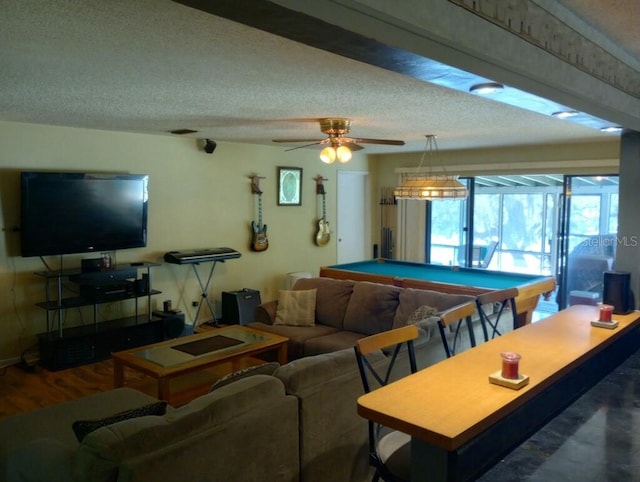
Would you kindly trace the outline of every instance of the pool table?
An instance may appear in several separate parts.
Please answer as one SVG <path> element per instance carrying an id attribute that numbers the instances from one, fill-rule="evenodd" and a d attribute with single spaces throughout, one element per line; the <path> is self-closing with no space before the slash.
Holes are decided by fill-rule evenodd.
<path id="1" fill-rule="evenodd" d="M 418 288 L 456 294 L 477 295 L 491 291 L 517 287 L 518 295 L 515 300 L 519 326 L 530 323 L 533 312 L 542 294 L 546 297 L 555 289 L 555 278 L 551 276 L 535 275 L 495 271 L 475 268 L 454 267 L 385 259 L 381 258 L 337 265 L 328 266 L 320 268 L 320 276 L 338 279 L 349 279 L 357 281 L 368 281 L 393 285 L 405 288 Z"/>

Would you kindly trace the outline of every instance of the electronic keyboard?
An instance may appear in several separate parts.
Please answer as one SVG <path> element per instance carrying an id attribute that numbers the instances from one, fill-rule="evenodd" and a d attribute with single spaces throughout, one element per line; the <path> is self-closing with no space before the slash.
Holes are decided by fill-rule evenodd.
<path id="1" fill-rule="evenodd" d="M 193 264 L 202 262 L 219 261 L 223 261 L 227 259 L 239 258 L 241 253 L 233 249 L 225 247 L 219 248 L 196 249 L 181 251 L 170 251 L 164 254 L 164 261 L 175 264 Z"/>

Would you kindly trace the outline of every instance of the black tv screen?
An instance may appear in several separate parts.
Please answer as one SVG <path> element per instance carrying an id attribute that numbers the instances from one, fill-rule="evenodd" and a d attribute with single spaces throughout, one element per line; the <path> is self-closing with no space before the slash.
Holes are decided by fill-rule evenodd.
<path id="1" fill-rule="evenodd" d="M 148 175 L 132 174 L 117 175 L 109 174 L 33 172 L 21 172 L 21 253 L 23 257 L 104 251 L 147 246 Z"/>

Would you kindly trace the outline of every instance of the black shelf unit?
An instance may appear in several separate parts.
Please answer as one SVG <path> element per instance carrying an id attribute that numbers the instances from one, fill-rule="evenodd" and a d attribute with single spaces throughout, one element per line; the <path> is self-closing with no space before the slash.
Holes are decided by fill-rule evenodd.
<path id="1" fill-rule="evenodd" d="M 111 356 L 113 352 L 158 342 L 164 340 L 164 324 L 162 319 L 156 318 L 149 320 L 145 317 L 136 317 L 120 318 L 120 319 L 102 322 L 97 325 L 87 325 L 65 329 L 64 338 L 59 337 L 57 332 L 42 333 L 38 335 L 39 339 L 40 362 L 50 370 L 59 370 L 107 359 Z"/>
<path id="2" fill-rule="evenodd" d="M 36 306 L 40 307 L 48 311 L 56 311 L 59 309 L 65 309 L 74 308 L 96 304 L 101 304 L 116 301 L 121 301 L 129 299 L 134 299 L 159 294 L 162 292 L 151 289 L 148 293 L 142 294 L 136 294 L 124 296 L 120 296 L 113 298 L 98 301 L 94 300 L 90 300 L 80 296 L 61 299 L 60 303 L 56 300 L 41 302 L 36 303 Z"/>
<path id="3" fill-rule="evenodd" d="M 46 300 L 35 304 L 46 311 L 47 331 L 38 335 L 41 364 L 52 370 L 58 370 L 109 358 L 112 352 L 161 341 L 164 337 L 163 320 L 152 315 L 151 304 L 151 297 L 162 292 L 151 289 L 151 268 L 160 264 L 144 262 L 123 265 L 96 272 L 84 272 L 79 269 L 52 271 L 39 271 L 34 274 L 46 278 Z M 127 299 L 135 299 L 135 315 L 107 321 L 98 322 L 98 305 Z M 63 283 L 67 279 L 80 285 L 93 282 L 96 286 L 116 286 L 122 289 L 113 289 L 108 295 L 86 296 L 64 296 L 63 291 Z M 67 328 L 63 326 L 63 310 L 84 306 L 93 306 L 93 323 L 85 325 Z M 140 315 L 138 299 L 146 299 L 146 313 Z M 51 316 L 57 312 L 58 326 L 56 330 Z M 142 270 L 144 283 L 137 277 Z"/>

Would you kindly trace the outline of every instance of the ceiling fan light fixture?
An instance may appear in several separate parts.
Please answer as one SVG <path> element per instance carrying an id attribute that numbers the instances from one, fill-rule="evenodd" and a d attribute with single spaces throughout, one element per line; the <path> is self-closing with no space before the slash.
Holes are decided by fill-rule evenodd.
<path id="1" fill-rule="evenodd" d="M 469 89 L 471 93 L 483 95 L 487 95 L 496 93 L 501 91 L 504 89 L 504 85 L 499 83 L 493 82 L 488 82 L 484 83 L 476 84 Z"/>
<path id="2" fill-rule="evenodd" d="M 345 163 L 349 162 L 352 158 L 352 152 L 348 147 L 343 145 L 336 146 L 328 146 L 323 149 L 320 153 L 320 157 L 321 161 L 327 164 L 331 164 L 337 160 L 341 163 Z"/>
<path id="3" fill-rule="evenodd" d="M 325 163 L 328 164 L 332 164 L 336 159 L 336 151 L 333 147 L 329 146 L 321 150 L 320 155 L 320 160 Z"/>
<path id="4" fill-rule="evenodd" d="M 349 162 L 352 158 L 352 153 L 350 149 L 346 146 L 342 145 L 336 149 L 336 156 L 337 160 L 341 163 L 345 163 Z"/>
<path id="5" fill-rule="evenodd" d="M 348 137 L 351 125 L 351 120 L 346 118 L 327 118 L 319 120 L 321 131 L 329 137 L 317 140 L 313 139 L 273 139 L 273 142 L 282 143 L 290 143 L 303 142 L 307 144 L 287 149 L 287 151 L 318 145 L 324 146 L 319 156 L 322 161 L 327 164 L 331 164 L 337 160 L 341 163 L 348 163 L 353 157 L 352 151 L 364 149 L 360 144 L 376 144 L 400 146 L 406 143 L 401 140 L 362 138 L 354 138 Z"/>

